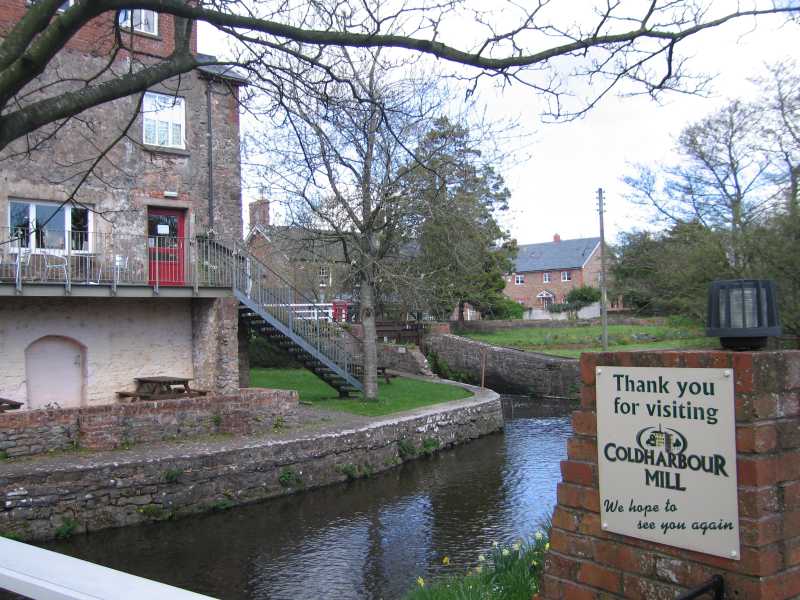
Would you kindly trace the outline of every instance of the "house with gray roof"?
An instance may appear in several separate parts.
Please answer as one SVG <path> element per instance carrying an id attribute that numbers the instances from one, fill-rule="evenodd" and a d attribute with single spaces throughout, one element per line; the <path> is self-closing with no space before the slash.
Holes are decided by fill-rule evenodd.
<path id="1" fill-rule="evenodd" d="M 547 318 L 546 307 L 551 304 L 562 303 L 571 289 L 585 285 L 599 288 L 600 268 L 600 237 L 595 237 L 564 240 L 556 233 L 551 242 L 519 245 L 514 270 L 506 278 L 505 295 L 524 306 L 526 310 L 526 318 Z"/>

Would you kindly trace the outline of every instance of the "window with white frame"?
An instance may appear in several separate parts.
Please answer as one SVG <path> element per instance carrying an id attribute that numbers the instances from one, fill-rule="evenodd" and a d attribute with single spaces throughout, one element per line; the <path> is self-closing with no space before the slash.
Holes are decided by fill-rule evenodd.
<path id="1" fill-rule="evenodd" d="M 542 279 L 543 283 L 550 283 L 551 279 L 551 276 L 549 272 L 545 272 L 543 273 L 543 277 Z"/>
<path id="2" fill-rule="evenodd" d="M 319 268 L 319 287 L 328 287 L 331 282 L 331 275 L 330 268 L 326 265 L 321 265 Z"/>
<path id="3" fill-rule="evenodd" d="M 67 251 L 67 240 L 71 240 L 69 251 L 74 252 L 91 251 L 92 213 L 86 208 L 51 202 L 10 199 L 9 204 L 9 226 L 11 237 L 19 240 L 19 246 L 31 250 L 63 252 Z"/>
<path id="4" fill-rule="evenodd" d="M 143 142 L 148 145 L 185 149 L 185 102 L 183 98 L 171 95 L 147 92 L 144 97 L 142 105 L 143 121 Z"/>
<path id="5" fill-rule="evenodd" d="M 514 280 L 515 285 L 521 285 L 525 283 L 525 279 L 524 275 L 520 274 L 516 274 L 518 275 L 515 275 Z"/>
<path id="6" fill-rule="evenodd" d="M 124 28 L 143 33 L 154 35 L 158 35 L 158 15 L 154 10 L 142 9 L 121 9 L 119 13 L 119 25 Z"/>
<path id="7" fill-rule="evenodd" d="M 571 271 L 562 271 L 561 274 L 561 281 L 564 282 L 570 281 L 572 280 Z"/>

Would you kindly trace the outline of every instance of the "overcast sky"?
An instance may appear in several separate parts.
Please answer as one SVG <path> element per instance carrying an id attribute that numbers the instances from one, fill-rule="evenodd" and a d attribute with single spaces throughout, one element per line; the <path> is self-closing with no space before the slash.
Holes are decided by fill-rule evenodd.
<path id="1" fill-rule="evenodd" d="M 645 213 L 625 201 L 626 189 L 620 178 L 633 172 L 629 165 L 638 162 L 652 164 L 670 160 L 675 139 L 684 126 L 702 118 L 735 97 L 754 97 L 757 90 L 749 80 L 763 71 L 763 65 L 798 53 L 798 26 L 782 26 L 782 19 L 762 19 L 755 30 L 751 21 L 726 25 L 684 42 L 684 52 L 690 54 L 693 71 L 717 74 L 711 97 L 703 98 L 673 93 L 663 96 L 660 104 L 647 97 L 608 97 L 585 117 L 571 123 L 547 124 L 541 122 L 541 98 L 533 90 L 523 87 L 513 87 L 502 92 L 483 91 L 480 96 L 487 106 L 488 116 L 500 119 L 515 118 L 520 122 L 527 158 L 505 165 L 503 172 L 512 194 L 509 211 L 502 223 L 520 244 L 549 241 L 556 232 L 564 239 L 599 235 L 596 189 L 601 186 L 606 192 L 606 236 L 612 243 L 619 232 L 648 226 Z M 222 54 L 220 39 L 201 23 L 200 51 Z"/>

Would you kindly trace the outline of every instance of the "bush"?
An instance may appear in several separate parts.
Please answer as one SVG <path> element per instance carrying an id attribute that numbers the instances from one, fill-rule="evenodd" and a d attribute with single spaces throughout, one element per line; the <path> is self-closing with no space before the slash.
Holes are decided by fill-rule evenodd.
<path id="1" fill-rule="evenodd" d="M 289 488 L 292 487 L 302 487 L 303 483 L 301 475 L 292 469 L 288 468 L 281 469 L 278 480 L 281 486 Z"/>
<path id="2" fill-rule="evenodd" d="M 525 310 L 523 306 L 517 302 L 501 295 L 498 299 L 488 306 L 483 315 L 487 320 L 505 320 L 522 319 Z"/>
<path id="3" fill-rule="evenodd" d="M 601 297 L 601 291 L 598 289 L 591 286 L 583 286 L 574 288 L 566 295 L 566 302 L 569 304 L 582 304 L 586 306 L 600 301 Z"/>

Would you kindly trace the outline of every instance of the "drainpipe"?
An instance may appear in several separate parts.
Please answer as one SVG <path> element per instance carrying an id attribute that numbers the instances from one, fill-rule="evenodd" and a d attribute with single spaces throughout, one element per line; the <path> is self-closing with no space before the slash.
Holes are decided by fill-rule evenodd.
<path id="1" fill-rule="evenodd" d="M 207 119 L 207 158 L 208 180 L 208 230 L 212 231 L 214 227 L 214 202 L 213 169 L 213 139 L 212 116 L 212 107 L 211 103 L 212 99 L 212 78 L 207 78 L 206 97 Z"/>

